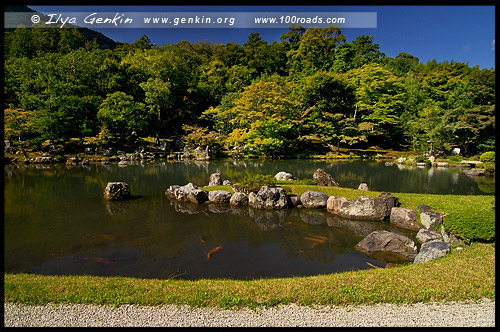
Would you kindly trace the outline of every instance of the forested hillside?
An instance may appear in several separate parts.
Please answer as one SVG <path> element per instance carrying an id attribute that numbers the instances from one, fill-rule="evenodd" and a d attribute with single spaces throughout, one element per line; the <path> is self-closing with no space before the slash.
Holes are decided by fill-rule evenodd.
<path id="1" fill-rule="evenodd" d="M 424 64 L 416 57 L 403 52 L 394 58 L 384 55 L 371 36 L 359 36 L 350 43 L 337 26 L 305 29 L 295 25 L 277 41 L 270 44 L 260 38 L 259 33 L 251 33 L 245 44 L 228 43 L 224 45 L 206 41 L 195 43 L 183 42 L 161 46 L 153 45 L 145 35 L 132 44 L 120 43 L 113 49 L 103 49 L 97 41 L 89 41 L 76 29 L 35 29 L 21 28 L 5 33 L 4 65 L 4 127 L 6 139 L 29 141 L 32 146 L 39 146 L 46 142 L 64 142 L 71 138 L 80 138 L 83 144 L 98 145 L 111 138 L 126 140 L 132 137 L 153 137 L 171 142 L 181 138 L 190 146 L 208 146 L 213 151 L 232 151 L 242 155 L 274 157 L 294 156 L 308 152 L 328 152 L 340 148 L 362 148 L 375 147 L 422 152 L 428 150 L 428 140 L 434 141 L 434 149 L 448 151 L 459 146 L 467 155 L 495 149 L 495 70 L 472 67 L 465 63 L 432 61 Z"/>

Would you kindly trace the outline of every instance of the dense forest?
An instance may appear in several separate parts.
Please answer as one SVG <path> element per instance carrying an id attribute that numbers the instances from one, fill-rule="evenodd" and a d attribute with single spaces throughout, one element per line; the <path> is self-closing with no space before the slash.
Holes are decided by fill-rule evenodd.
<path id="1" fill-rule="evenodd" d="M 280 39 L 269 44 L 256 33 L 251 33 L 243 45 L 230 42 L 224 45 L 205 41 L 190 43 L 186 41 L 162 46 L 153 45 L 146 35 L 133 43 L 119 43 L 113 48 L 104 48 L 96 40 L 90 41 L 76 29 L 33 29 L 21 27 L 4 33 L 4 135 L 6 139 L 25 142 L 33 148 L 77 138 L 85 145 L 97 148 L 112 139 L 127 142 L 137 137 L 150 137 L 173 145 L 179 140 L 192 147 L 208 147 L 214 153 L 231 153 L 243 156 L 284 157 L 335 151 L 339 148 L 377 148 L 423 152 L 429 150 L 428 141 L 433 140 L 435 150 L 449 151 L 456 146 L 469 155 L 495 149 L 495 70 L 472 67 L 464 63 L 431 61 L 423 64 L 414 56 L 402 52 L 394 58 L 386 56 L 370 36 L 359 36 L 350 43 L 337 26 L 307 28 L 293 24 Z"/>

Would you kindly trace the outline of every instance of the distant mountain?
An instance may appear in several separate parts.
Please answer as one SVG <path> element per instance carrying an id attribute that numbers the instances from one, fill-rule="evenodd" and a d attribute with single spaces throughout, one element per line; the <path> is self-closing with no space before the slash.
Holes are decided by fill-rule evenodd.
<path id="1" fill-rule="evenodd" d="M 67 24 L 66 26 L 77 28 L 78 31 L 84 35 L 86 41 L 91 41 L 95 38 L 101 49 L 113 49 L 119 44 L 101 33 L 87 28 L 74 26 Z M 31 12 L 36 13 L 41 16 L 48 19 L 46 15 L 39 13 L 32 9 L 26 6 L 22 5 L 5 5 L 4 8 L 4 12 Z M 15 30 L 13 27 L 9 29 L 5 29 L 3 30 L 11 32 Z"/>

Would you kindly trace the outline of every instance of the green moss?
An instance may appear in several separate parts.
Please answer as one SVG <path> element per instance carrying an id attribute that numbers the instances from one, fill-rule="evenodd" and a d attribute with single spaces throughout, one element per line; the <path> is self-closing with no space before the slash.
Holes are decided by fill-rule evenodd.
<path id="1" fill-rule="evenodd" d="M 246 176 L 240 184 L 243 188 L 249 191 L 252 191 L 257 192 L 263 186 L 273 187 L 276 186 L 276 181 L 275 177 L 271 175 L 253 174 L 254 175 L 250 175 Z"/>

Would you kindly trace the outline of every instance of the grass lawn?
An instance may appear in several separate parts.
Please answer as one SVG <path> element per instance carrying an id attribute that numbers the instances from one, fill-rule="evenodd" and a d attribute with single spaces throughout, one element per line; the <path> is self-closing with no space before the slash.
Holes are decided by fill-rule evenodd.
<path id="1" fill-rule="evenodd" d="M 314 305 L 348 305 L 387 303 L 405 303 L 479 300 L 484 297 L 495 299 L 494 196 L 463 196 L 391 193 L 398 197 L 402 207 L 414 209 L 420 204 L 427 204 L 446 214 L 445 225 L 447 229 L 458 230 L 473 242 L 468 249 L 453 251 L 445 257 L 424 264 L 400 266 L 396 267 L 304 277 L 250 280 L 208 279 L 190 281 L 170 279 L 166 280 L 113 277 L 75 276 L 46 276 L 26 274 L 4 274 L 4 301 L 29 304 L 68 303 L 111 305 L 133 304 L 144 305 L 186 304 L 195 307 L 213 306 L 229 308 L 272 306 L 281 304 Z M 308 190 L 322 191 L 330 196 L 345 197 L 353 200 L 358 196 L 378 196 L 379 192 L 371 192 L 335 187 L 322 187 L 302 185 L 280 185 L 296 195 Z M 480 236 L 489 236 L 487 243 L 477 242 Z M 215 187 L 210 190 L 221 189 L 230 190 L 230 187 Z"/>

